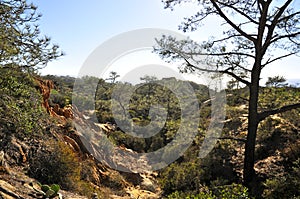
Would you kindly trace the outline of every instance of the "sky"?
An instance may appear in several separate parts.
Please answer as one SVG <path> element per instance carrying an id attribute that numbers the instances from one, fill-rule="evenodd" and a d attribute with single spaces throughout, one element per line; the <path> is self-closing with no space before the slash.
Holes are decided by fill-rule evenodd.
<path id="1" fill-rule="evenodd" d="M 48 64 L 44 69 L 40 71 L 42 75 L 50 74 L 57 75 L 62 75 L 77 76 L 82 66 L 89 56 L 97 47 L 116 35 L 132 30 L 144 28 L 161 28 L 176 31 L 181 34 L 184 34 L 177 29 L 184 17 L 188 17 L 194 14 L 198 9 L 192 4 L 185 4 L 176 7 L 174 11 L 168 9 L 164 9 L 163 3 L 159 0 L 89 0 L 85 1 L 63 0 L 33 0 L 32 2 L 38 6 L 38 10 L 43 16 L 39 22 L 42 33 L 51 37 L 52 42 L 59 45 L 66 55 Z M 300 57 L 292 57 L 278 62 L 271 67 L 264 70 L 262 76 L 264 80 L 270 76 L 280 75 L 290 79 L 300 79 Z M 197 31 L 186 35 L 195 40 L 205 40 L 210 36 L 215 35 L 220 33 L 220 27 L 217 22 L 213 17 Z M 131 64 L 129 60 L 121 59 L 116 61 L 114 68 L 120 75 Z M 144 58 L 139 54 L 136 59 L 145 60 L 140 64 L 162 64 L 158 59 L 150 56 L 152 58 Z M 153 59 L 151 63 L 149 63 L 149 59 Z"/>

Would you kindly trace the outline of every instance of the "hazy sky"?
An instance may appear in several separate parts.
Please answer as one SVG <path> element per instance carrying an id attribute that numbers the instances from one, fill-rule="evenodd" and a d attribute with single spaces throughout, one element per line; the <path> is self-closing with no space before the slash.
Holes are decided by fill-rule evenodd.
<path id="1" fill-rule="evenodd" d="M 66 55 L 53 62 L 48 64 L 46 68 L 42 70 L 42 74 L 51 74 L 77 76 L 80 68 L 91 52 L 98 46 L 113 36 L 128 31 L 141 28 L 162 28 L 177 31 L 179 25 L 183 18 L 192 15 L 196 10 L 196 6 L 184 4 L 182 6 L 176 7 L 174 11 L 166 10 L 160 0 L 89 0 L 85 1 L 63 0 L 33 0 L 33 3 L 38 6 L 39 12 L 43 14 L 40 24 L 42 32 L 52 38 L 53 43 L 58 43 Z M 265 78 L 269 76 L 282 75 L 290 79 L 300 79 L 300 58 L 296 57 L 277 62 L 274 66 L 264 69 L 262 76 Z M 212 19 L 199 30 L 189 35 L 194 39 L 204 40 L 212 35 L 220 33 L 220 27 L 216 25 L 215 19 Z"/>

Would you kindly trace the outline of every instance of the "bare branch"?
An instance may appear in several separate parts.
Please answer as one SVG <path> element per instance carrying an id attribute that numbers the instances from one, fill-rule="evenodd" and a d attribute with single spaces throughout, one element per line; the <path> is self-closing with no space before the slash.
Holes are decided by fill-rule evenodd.
<path id="1" fill-rule="evenodd" d="M 300 11 L 296 12 L 287 16 L 282 18 L 278 20 L 278 23 L 289 19 L 295 16 L 300 14 Z"/>
<path id="2" fill-rule="evenodd" d="M 253 19 L 248 15 L 244 12 L 240 10 L 236 7 L 227 3 L 218 2 L 222 5 L 228 7 L 232 9 L 241 15 L 246 18 L 251 22 L 258 25 L 260 23 L 258 22 Z"/>
<path id="3" fill-rule="evenodd" d="M 272 36 L 276 27 L 276 26 L 278 23 L 279 19 L 282 15 L 286 9 L 292 1 L 293 0 L 287 0 L 285 4 L 279 9 L 277 14 L 275 15 L 273 20 L 270 26 L 269 25 L 269 30 L 267 34 L 267 36 L 265 42 L 263 46 L 264 51 L 266 51 L 266 50 L 270 44 L 271 40 L 272 40 Z"/>
<path id="4" fill-rule="evenodd" d="M 262 12 L 260 18 L 260 23 L 258 27 L 257 43 L 256 41 L 256 44 L 255 42 L 256 50 L 261 49 L 261 48 L 263 45 L 263 40 L 264 36 L 265 28 L 267 25 L 268 10 L 272 0 L 267 0 L 269 1 L 260 1 L 260 3 L 262 6 Z M 264 54 L 266 51 L 266 49 L 262 48 L 264 50 L 260 52 L 260 53 Z"/>
<path id="5" fill-rule="evenodd" d="M 222 73 L 227 74 L 231 76 L 237 80 L 243 83 L 248 86 L 251 84 L 250 82 L 242 78 L 234 73 L 229 71 L 224 70 L 219 72 Z"/>
<path id="6" fill-rule="evenodd" d="M 231 55 L 244 56 L 250 57 L 254 59 L 255 59 L 255 56 L 247 53 L 239 52 L 231 52 L 215 53 L 208 53 L 194 52 L 190 51 L 192 52 L 186 52 L 173 47 L 170 47 L 170 49 L 174 52 L 175 52 L 183 57 L 184 54 L 192 55 L 196 55 L 213 56 L 233 56 Z"/>
<path id="7" fill-rule="evenodd" d="M 297 36 L 300 35 L 300 31 L 298 32 L 297 32 L 289 34 L 279 36 L 271 40 L 269 43 L 270 44 L 274 43 L 282 39 L 287 38 L 292 38 Z"/>
<path id="8" fill-rule="evenodd" d="M 206 18 L 212 14 L 216 12 L 214 11 L 209 12 L 205 13 L 205 15 L 198 19 L 189 21 L 189 23 L 187 24 L 197 23 L 204 20 Z"/>
<path id="9" fill-rule="evenodd" d="M 228 40 L 232 38 L 241 37 L 245 37 L 243 35 L 239 34 L 234 34 L 232 35 L 228 35 L 230 36 L 226 37 L 216 40 L 212 41 L 212 45 L 214 45 L 216 43 Z M 249 36 L 258 36 L 254 34 L 253 34 L 249 34 Z"/>
<path id="10" fill-rule="evenodd" d="M 185 54 L 193 55 L 197 55 L 212 56 L 229 56 L 233 55 L 244 56 L 250 57 L 255 59 L 255 56 L 250 54 L 239 52 L 228 52 L 224 53 L 187 53 Z"/>
<path id="11" fill-rule="evenodd" d="M 236 66 L 247 72 L 251 72 L 251 70 L 244 67 L 238 64 L 235 64 Z"/>
<path id="12" fill-rule="evenodd" d="M 229 39 L 237 37 L 242 37 L 242 35 L 238 34 L 234 34 L 227 37 L 224 37 L 224 38 L 212 41 L 212 45 L 214 45 L 216 43 L 228 40 Z"/>
<path id="13" fill-rule="evenodd" d="M 293 0 L 287 0 L 284 5 L 280 8 L 278 12 L 275 16 L 272 22 L 271 27 L 272 25 L 275 29 L 276 24 L 278 23 L 279 19 L 282 15 L 287 7 L 291 4 Z"/>
<path id="14" fill-rule="evenodd" d="M 276 61 L 290 56 L 293 55 L 297 54 L 297 52 L 291 52 L 293 53 L 289 53 L 275 58 L 271 60 L 268 60 L 265 64 L 261 65 L 264 67 L 269 64 Z"/>
<path id="15" fill-rule="evenodd" d="M 200 71 L 212 73 L 217 73 L 226 74 L 231 76 L 237 80 L 243 83 L 248 86 L 250 85 L 250 82 L 240 77 L 232 72 L 231 73 L 228 69 L 222 70 L 215 70 L 200 68 L 190 63 L 187 59 L 183 58 L 186 62 L 187 66 L 191 67 Z"/>
<path id="16" fill-rule="evenodd" d="M 213 5 L 216 9 L 221 17 L 232 27 L 243 36 L 247 38 L 249 40 L 253 42 L 256 42 L 256 39 L 252 37 L 241 29 L 228 18 L 217 4 L 215 0 L 210 0 Z"/>
<path id="17" fill-rule="evenodd" d="M 265 111 L 258 114 L 258 120 L 261 121 L 265 119 L 267 117 L 272 115 L 281 113 L 291 110 L 295 109 L 300 108 L 300 103 L 297 103 L 295 104 L 284 106 L 280 108 L 268 111 Z"/>
<path id="18" fill-rule="evenodd" d="M 262 7 L 260 6 L 261 4 L 260 5 L 261 0 L 257 0 L 257 5 L 261 15 L 262 13 Z"/>

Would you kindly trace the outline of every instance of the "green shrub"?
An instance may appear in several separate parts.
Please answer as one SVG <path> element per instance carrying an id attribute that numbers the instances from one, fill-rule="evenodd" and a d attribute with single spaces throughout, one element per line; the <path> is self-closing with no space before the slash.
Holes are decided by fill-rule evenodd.
<path id="1" fill-rule="evenodd" d="M 300 158 L 294 162 L 294 163 L 291 169 L 291 171 L 284 176 L 280 176 L 274 179 L 267 179 L 265 183 L 266 188 L 264 191 L 263 196 L 266 198 L 300 198 Z"/>
<path id="2" fill-rule="evenodd" d="M 164 192 L 164 194 L 168 194 L 167 195 L 176 191 L 182 191 L 189 192 L 198 191 L 201 185 L 200 184 L 201 178 L 203 171 L 199 165 L 198 163 L 188 162 L 184 162 L 186 163 L 177 164 L 179 163 L 174 163 L 169 166 L 160 174 L 160 178 L 159 181 Z"/>
<path id="3" fill-rule="evenodd" d="M 199 193 L 195 194 L 191 194 L 189 193 L 176 191 L 171 194 L 167 196 L 167 199 L 250 199 L 249 195 L 248 194 L 247 188 L 239 184 L 232 184 L 230 185 L 214 187 L 210 188 L 214 191 L 208 190 L 208 187 L 204 187 L 204 189 Z"/>
<path id="4" fill-rule="evenodd" d="M 30 161 L 29 175 L 37 180 L 43 184 L 58 184 L 62 189 L 72 191 L 90 198 L 92 197 L 93 193 L 97 193 L 99 197 L 105 194 L 100 191 L 91 183 L 95 183 L 91 178 L 91 172 L 95 164 L 92 164 L 88 161 L 83 162 L 79 160 L 76 153 L 67 145 L 63 142 L 59 141 L 50 141 L 45 143 L 42 147 L 45 150 L 40 150 Z"/>
<path id="5" fill-rule="evenodd" d="M 35 135 L 42 134 L 45 123 L 46 113 L 42 106 L 42 98 L 39 92 L 35 87 L 35 83 L 32 77 L 20 71 L 14 71 L 6 69 L 0 69 L 1 76 L 0 83 L 0 136 L 9 136 L 13 135 L 19 138 L 23 138 L 28 137 Z"/>
<path id="6" fill-rule="evenodd" d="M 187 194 L 183 192 L 179 192 L 177 191 L 173 193 L 169 195 L 168 195 L 167 199 L 216 199 L 216 195 L 215 197 L 211 192 L 206 193 L 204 192 L 198 193 L 200 194 L 193 195 Z"/>
<path id="7" fill-rule="evenodd" d="M 117 146 L 121 146 L 123 145 L 127 148 L 131 149 L 137 152 L 144 152 L 146 144 L 145 143 L 145 139 L 139 138 L 137 138 L 119 131 L 116 131 L 110 135 L 112 140 Z"/>
<path id="8" fill-rule="evenodd" d="M 216 191 L 214 191 L 214 192 L 217 197 L 217 198 L 232 199 L 250 199 L 250 197 L 248 193 L 248 189 L 247 188 L 240 184 L 234 184 L 234 183 L 230 185 L 227 185 L 216 187 Z"/>
<path id="9" fill-rule="evenodd" d="M 57 143 L 53 141 L 46 143 L 44 147 L 48 149 L 39 151 L 30 162 L 30 166 L 29 173 L 30 176 L 36 179 L 43 184 L 59 184 L 63 189 L 70 190 L 76 190 L 78 184 L 80 180 L 80 174 L 81 168 L 77 156 L 70 147 L 68 147 L 65 143 L 61 142 Z"/>
<path id="10" fill-rule="evenodd" d="M 62 94 L 57 91 L 58 90 L 52 89 L 50 95 L 49 103 L 51 106 L 55 106 L 53 105 L 57 104 L 61 107 L 63 107 L 67 105 L 68 103 L 68 101 L 66 97 Z"/>

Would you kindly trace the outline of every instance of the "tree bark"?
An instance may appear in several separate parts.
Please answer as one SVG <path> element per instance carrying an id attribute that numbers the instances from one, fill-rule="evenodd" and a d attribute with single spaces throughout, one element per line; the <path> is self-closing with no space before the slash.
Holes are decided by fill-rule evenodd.
<path id="1" fill-rule="evenodd" d="M 244 166 L 243 177 L 244 185 L 250 189 L 250 192 L 252 187 L 251 185 L 254 179 L 255 175 L 254 165 L 255 161 L 255 148 L 257 131 L 259 122 L 258 113 L 258 107 L 259 87 L 260 65 L 257 63 L 261 63 L 258 61 L 253 68 L 253 71 L 251 75 L 250 95 L 249 98 L 249 108 L 248 113 L 249 111 L 248 120 L 248 132 L 246 141 L 245 145 L 244 162 Z"/>
<path id="2" fill-rule="evenodd" d="M 255 146 L 257 130 L 258 126 L 257 113 L 255 110 L 256 103 L 255 105 L 256 98 L 255 94 L 252 94 L 252 98 L 250 94 L 250 98 L 249 108 L 248 125 L 248 132 L 245 146 L 244 171 L 243 175 L 244 179 L 244 184 L 249 188 L 255 174 L 254 167 L 254 163 L 255 159 L 254 156 L 255 150 Z M 251 92 L 252 88 L 251 90 L 250 88 L 250 93 L 254 93 L 255 91 Z"/>

